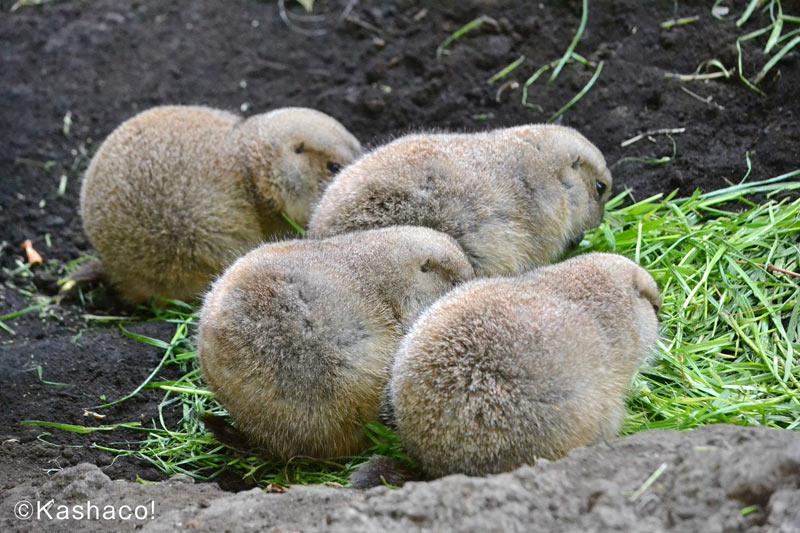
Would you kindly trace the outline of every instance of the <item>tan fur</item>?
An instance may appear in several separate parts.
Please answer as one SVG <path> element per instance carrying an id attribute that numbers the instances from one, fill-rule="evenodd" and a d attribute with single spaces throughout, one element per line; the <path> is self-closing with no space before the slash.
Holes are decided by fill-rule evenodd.
<path id="1" fill-rule="evenodd" d="M 309 228 L 311 236 L 328 236 L 358 229 L 404 224 L 426 226 L 453 236 L 465 250 L 478 275 L 510 275 L 556 260 L 570 244 L 580 240 L 587 229 L 597 226 L 602 219 L 604 206 L 611 193 L 612 179 L 602 155 L 596 147 L 574 129 L 552 125 L 529 125 L 475 134 L 413 135 L 401 138 L 364 156 L 340 173 L 328 188 L 313 212 Z M 599 195 L 596 186 L 599 181 L 606 189 Z"/>
<path id="2" fill-rule="evenodd" d="M 592 253 L 515 278 L 497 278 L 472 281 L 444 296 L 420 317 L 402 343 L 394 363 L 389 391 L 398 432 L 408 452 L 428 474 L 438 476 L 454 473 L 481 475 L 506 471 L 540 458 L 557 459 L 576 447 L 588 445 L 616 435 L 625 416 L 624 398 L 634 373 L 652 349 L 657 338 L 658 288 L 649 274 L 629 260 L 617 255 Z"/>
<path id="3" fill-rule="evenodd" d="M 361 426 L 377 418 L 392 359 L 402 336 L 419 313 L 454 285 L 473 276 L 472 268 L 458 245 L 449 236 L 426 228 L 396 227 L 354 233 L 319 241 L 303 240 L 261 246 L 238 260 L 215 282 L 201 309 L 198 352 L 206 381 L 236 421 L 236 427 L 271 455 L 286 460 L 294 456 L 335 457 L 357 453 L 367 445 Z"/>
<path id="4" fill-rule="evenodd" d="M 163 106 L 144 111 L 123 123 L 103 142 L 87 170 L 81 193 L 81 212 L 86 233 L 102 259 L 108 277 L 126 299 L 137 303 L 155 295 L 189 300 L 206 289 L 207 283 L 237 256 L 273 236 L 289 233 L 291 229 L 281 217 L 281 210 L 301 224 L 308 222 L 309 210 L 331 178 L 328 161 L 343 166 L 360 154 L 360 143 L 337 121 L 318 111 L 301 108 L 286 108 L 247 118 L 205 107 Z"/>

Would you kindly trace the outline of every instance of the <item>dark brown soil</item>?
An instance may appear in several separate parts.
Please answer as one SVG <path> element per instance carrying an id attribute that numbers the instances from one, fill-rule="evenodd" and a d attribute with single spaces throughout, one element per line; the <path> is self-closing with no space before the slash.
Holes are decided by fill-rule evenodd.
<path id="1" fill-rule="evenodd" d="M 20 256 L 19 244 L 28 237 L 46 258 L 64 261 L 92 252 L 82 231 L 77 209 L 81 173 L 99 142 L 121 121 L 150 106 L 169 103 L 199 103 L 252 113 L 286 105 L 315 106 L 339 119 L 370 146 L 405 132 L 423 129 L 477 130 L 545 120 L 586 84 L 592 72 L 570 65 L 553 85 L 535 87 L 530 96 L 544 111 L 521 107 L 519 89 L 499 93 L 486 79 L 522 54 L 528 59 L 510 78 L 522 83 L 539 65 L 560 57 L 577 28 L 581 2 L 466 1 L 428 2 L 357 2 L 349 17 L 318 38 L 297 33 L 281 20 L 275 2 L 190 0 L 167 2 L 140 0 L 56 1 L 10 13 L 13 0 L 0 0 L 0 267 L 0 315 L 31 305 L 18 289 L 28 285 L 40 293 L 53 293 L 54 273 L 40 273 L 30 282 L 8 274 Z M 682 82 L 665 77 L 665 73 L 691 73 L 703 60 L 718 59 L 731 68 L 735 63 L 735 37 L 760 26 L 758 19 L 742 28 L 711 17 L 709 2 L 611 0 L 592 4 L 587 31 L 577 50 L 592 60 L 605 60 L 605 67 L 594 89 L 563 117 L 563 123 L 578 128 L 602 149 L 613 169 L 616 190 L 629 186 L 637 198 L 678 188 L 684 195 L 698 188 L 709 190 L 740 179 L 746 173 L 745 152 L 752 157 L 751 179 L 765 179 L 796 169 L 800 160 L 799 52 L 791 52 L 761 84 L 768 96 L 756 96 L 736 79 Z M 81 436 L 55 431 L 38 441 L 44 430 L 19 426 L 20 419 L 35 419 L 90 424 L 82 410 L 98 403 L 100 394 L 115 399 L 138 385 L 159 360 L 159 351 L 128 339 L 113 327 L 88 327 L 83 318 L 85 307 L 73 301 L 52 309 L 53 318 L 29 314 L 9 323 L 16 335 L 0 331 L 0 442 L 15 438 L 31 446 L 0 446 L 0 487 L 83 459 L 107 466 L 111 456 L 93 449 L 62 446 L 131 439 L 118 433 Z M 622 158 L 670 156 L 673 144 L 664 135 L 622 148 L 619 143 L 645 130 L 683 127 L 687 131 L 674 137 L 678 152 L 672 164 L 655 167 Z M 159 394 L 149 394 L 109 411 L 105 423 L 139 420 L 146 424 L 154 415 Z M 497 20 L 452 45 L 450 54 L 437 60 L 436 47 L 451 32 L 482 13 Z M 153 471 L 131 462 L 119 462 L 105 470 L 113 477 L 153 477 Z M 752 76 L 763 64 L 762 43 L 745 46 L 745 71 Z M 164 325 L 140 324 L 129 327 L 167 340 L 172 332 Z M 698 22 L 664 31 L 658 24 L 673 17 L 698 16 Z M 45 380 L 67 383 L 68 387 L 49 387 L 39 383 L 34 368 L 42 366 Z M 798 2 L 783 1 L 785 12 L 800 14 Z M 68 178 L 63 196 L 57 193 L 62 174 Z M 94 304 L 108 314 L 116 303 Z M 682 89 L 712 100 L 703 103 Z"/>

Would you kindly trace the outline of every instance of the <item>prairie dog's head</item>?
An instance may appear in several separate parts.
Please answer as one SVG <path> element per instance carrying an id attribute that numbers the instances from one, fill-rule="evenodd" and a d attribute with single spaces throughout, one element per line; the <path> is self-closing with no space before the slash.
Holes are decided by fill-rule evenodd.
<path id="1" fill-rule="evenodd" d="M 369 250 L 373 255 L 372 270 L 364 273 L 365 279 L 374 284 L 391 306 L 404 329 L 408 329 L 421 312 L 453 287 L 474 277 L 474 271 L 466 255 L 453 238 L 445 234 L 425 227 L 397 226 L 351 234 L 369 236 L 380 244 Z"/>
<path id="2" fill-rule="evenodd" d="M 571 259 L 580 269 L 582 264 L 589 268 L 597 269 L 611 280 L 617 282 L 627 290 L 637 304 L 641 304 L 644 310 L 651 311 L 657 315 L 661 306 L 661 298 L 657 284 L 650 274 L 643 268 L 624 256 L 605 253 L 589 253 Z"/>
<path id="3" fill-rule="evenodd" d="M 619 255 L 604 253 L 589 253 L 572 258 L 559 264 L 540 270 L 543 276 L 547 270 L 558 271 L 558 275 L 553 277 L 552 286 L 567 298 L 590 310 L 619 345 L 626 346 L 625 352 L 646 356 L 658 338 L 658 315 L 661 305 L 661 299 L 656 282 L 646 270 L 629 259 Z M 531 275 L 536 278 L 538 272 L 534 271 Z"/>
<path id="4" fill-rule="evenodd" d="M 553 125 L 531 125 L 513 129 L 522 138 L 531 144 L 529 155 L 533 160 L 530 165 L 535 175 L 531 177 L 532 186 L 536 186 L 536 178 L 554 179 L 558 182 L 544 184 L 559 187 L 567 199 L 566 225 L 567 237 L 570 244 L 578 244 L 586 231 L 598 226 L 603 218 L 605 205 L 612 193 L 613 179 L 600 150 L 578 131 L 568 127 Z"/>
<path id="5" fill-rule="evenodd" d="M 246 120 L 239 126 L 240 140 L 248 169 L 253 176 L 258 193 L 274 202 L 276 209 L 284 212 L 297 223 L 304 225 L 308 222 L 311 207 L 319 198 L 330 181 L 339 170 L 361 155 L 361 146 L 358 140 L 338 121 L 322 112 L 306 108 L 283 108 L 271 112 L 254 116 Z"/>

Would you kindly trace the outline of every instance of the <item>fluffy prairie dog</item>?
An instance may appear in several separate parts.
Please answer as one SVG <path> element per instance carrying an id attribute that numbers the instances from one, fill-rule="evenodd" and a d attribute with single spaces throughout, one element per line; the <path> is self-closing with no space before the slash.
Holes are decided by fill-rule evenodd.
<path id="1" fill-rule="evenodd" d="M 409 453 L 428 475 L 438 476 L 456 473 L 479 475 L 507 471 L 540 458 L 558 459 L 577 447 L 588 445 L 617 435 L 625 416 L 625 395 L 640 364 L 650 354 L 658 335 L 657 312 L 661 303 L 656 283 L 646 271 L 622 256 L 591 253 L 517 277 L 486 279 L 469 282 L 440 299 L 419 318 L 398 349 L 388 390 L 398 432 Z"/>
<path id="2" fill-rule="evenodd" d="M 316 201 L 336 171 L 360 155 L 360 144 L 336 119 L 315 110 L 303 108 L 284 108 L 245 119 L 227 112 L 200 106 L 163 106 L 144 111 L 123 123 L 103 142 L 87 169 L 81 193 L 81 213 L 87 236 L 99 254 L 107 277 L 126 299 L 137 303 L 155 295 L 189 300 L 203 291 L 210 280 L 235 258 L 272 236 L 288 233 L 291 227 L 282 219 L 281 211 L 300 224 L 308 223 L 310 205 Z"/>
<path id="3" fill-rule="evenodd" d="M 605 203 L 611 194 L 612 178 L 600 150 L 574 129 L 552 125 L 528 125 L 474 134 L 448 134 L 414 135 L 400 138 L 364 156 L 339 174 L 327 189 L 313 212 L 309 228 L 312 236 L 327 236 L 355 230 L 399 224 L 426 226 L 453 236 L 466 252 L 478 275 L 484 276 L 516 274 L 557 259 L 568 247 L 580 241 L 585 231 L 598 225 L 602 220 Z"/>
<path id="4" fill-rule="evenodd" d="M 403 335 L 420 312 L 453 286 L 473 276 L 473 269 L 453 238 L 425 227 L 393 227 L 349 234 L 322 240 L 299 240 L 260 246 L 235 262 L 212 287 L 201 308 L 198 346 L 203 375 L 219 401 L 231 414 L 239 431 L 268 455 L 286 460 L 294 456 L 337 457 L 357 453 L 367 445 L 362 425 L 377 419 L 393 356 Z"/>

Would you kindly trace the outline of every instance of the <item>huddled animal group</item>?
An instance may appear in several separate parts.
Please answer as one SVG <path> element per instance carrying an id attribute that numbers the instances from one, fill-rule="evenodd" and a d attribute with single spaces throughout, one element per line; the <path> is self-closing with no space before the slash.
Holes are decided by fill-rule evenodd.
<path id="1" fill-rule="evenodd" d="M 87 235 L 100 256 L 105 277 L 127 301 L 142 302 L 154 296 L 189 300 L 203 296 L 197 347 L 204 377 L 247 441 L 271 457 L 288 460 L 296 456 L 327 458 L 358 454 L 369 445 L 362 426 L 382 417 L 394 426 L 408 453 L 426 476 L 502 472 L 615 436 L 624 420 L 627 387 L 657 340 L 660 297 L 655 281 L 645 270 L 619 255 L 590 253 L 552 264 L 601 222 L 613 182 L 601 151 L 575 130 L 562 126 L 528 125 L 471 134 L 406 135 L 363 155 L 360 142 L 335 119 L 312 109 L 286 108 L 247 118 L 205 107 L 167 106 L 145 111 L 122 124 L 103 142 L 88 168 L 81 193 L 81 211 Z M 309 227 L 307 239 L 291 239 L 292 222 Z"/>

